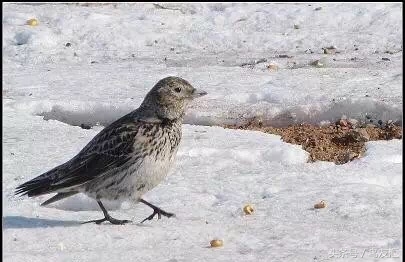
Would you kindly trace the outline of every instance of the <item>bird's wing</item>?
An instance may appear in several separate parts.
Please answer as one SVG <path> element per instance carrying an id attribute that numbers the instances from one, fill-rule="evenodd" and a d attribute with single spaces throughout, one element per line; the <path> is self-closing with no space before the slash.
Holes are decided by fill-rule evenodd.
<path id="1" fill-rule="evenodd" d="M 53 185 L 59 187 L 69 187 L 84 183 L 93 179 L 115 168 L 120 167 L 126 163 L 132 157 L 132 153 L 134 153 L 134 145 L 139 128 L 139 124 L 134 123 L 132 124 L 127 124 L 116 127 L 110 128 L 96 137 L 68 164 L 64 171 L 65 173 L 62 179 L 59 180 Z"/>
<path id="2" fill-rule="evenodd" d="M 87 144 L 79 154 L 69 161 L 17 187 L 17 194 L 22 193 L 31 196 L 39 195 L 53 192 L 59 189 L 63 189 L 76 186 L 87 182 L 105 173 L 110 170 L 121 166 L 128 162 L 134 154 L 142 153 L 133 151 L 140 151 L 138 147 L 134 147 L 134 144 L 138 138 L 137 133 L 144 123 L 135 121 L 128 123 L 115 123 L 103 130 Z"/>

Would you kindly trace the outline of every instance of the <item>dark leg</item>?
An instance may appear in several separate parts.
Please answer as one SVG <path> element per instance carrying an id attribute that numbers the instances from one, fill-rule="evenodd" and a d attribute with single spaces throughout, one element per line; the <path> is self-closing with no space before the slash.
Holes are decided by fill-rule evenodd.
<path id="1" fill-rule="evenodd" d="M 100 224 L 105 221 L 108 221 L 113 224 L 117 225 L 121 225 L 132 221 L 128 220 L 120 220 L 113 218 L 109 215 L 107 211 L 100 200 L 97 200 L 97 202 L 102 210 L 104 214 L 105 217 L 103 219 L 95 220 L 88 221 L 83 223 L 83 224 L 88 223 L 93 223 Z"/>
<path id="2" fill-rule="evenodd" d="M 175 216 L 175 214 L 171 213 L 169 213 L 165 211 L 142 199 L 140 199 L 140 202 L 145 204 L 152 208 L 154 210 L 153 214 L 146 218 L 140 223 L 142 223 L 147 220 L 152 220 L 156 214 L 158 215 L 158 219 L 161 219 L 161 215 L 165 216 L 169 218 L 173 216 Z"/>

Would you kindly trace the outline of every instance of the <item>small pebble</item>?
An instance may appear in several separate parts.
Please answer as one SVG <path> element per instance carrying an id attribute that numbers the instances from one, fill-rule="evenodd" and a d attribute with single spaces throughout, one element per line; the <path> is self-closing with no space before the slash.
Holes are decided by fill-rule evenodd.
<path id="1" fill-rule="evenodd" d="M 91 126 L 86 124 L 82 124 L 79 126 L 83 129 L 91 129 Z"/>
<path id="2" fill-rule="evenodd" d="M 315 204 L 314 207 L 315 209 L 319 209 L 324 208 L 327 206 L 325 201 L 323 200 L 321 201 L 320 202 Z"/>
<path id="3" fill-rule="evenodd" d="M 272 63 L 268 65 L 267 68 L 271 71 L 276 71 L 280 68 L 275 64 Z"/>
<path id="4" fill-rule="evenodd" d="M 328 47 L 322 48 L 324 52 L 324 54 L 335 54 L 336 52 L 336 47 L 332 46 Z"/>
<path id="5" fill-rule="evenodd" d="M 323 64 L 320 60 L 316 60 L 312 62 L 311 61 L 310 65 L 320 68 L 320 67 L 324 67 L 324 62 Z"/>
<path id="6" fill-rule="evenodd" d="M 366 129 L 362 128 L 357 128 L 351 133 L 353 133 L 353 137 L 355 137 L 357 135 L 359 139 L 355 139 L 358 141 L 362 141 L 364 142 L 369 141 L 370 137 Z"/>
<path id="7" fill-rule="evenodd" d="M 349 125 L 348 121 L 345 119 L 341 119 L 339 122 L 340 126 L 345 126 L 345 127 Z"/>
<path id="8" fill-rule="evenodd" d="M 292 58 L 293 56 L 288 55 L 284 54 L 278 55 L 279 58 Z"/>
<path id="9" fill-rule="evenodd" d="M 353 127 L 357 127 L 358 123 L 359 123 L 358 120 L 354 119 L 350 119 L 348 120 L 351 126 Z"/>

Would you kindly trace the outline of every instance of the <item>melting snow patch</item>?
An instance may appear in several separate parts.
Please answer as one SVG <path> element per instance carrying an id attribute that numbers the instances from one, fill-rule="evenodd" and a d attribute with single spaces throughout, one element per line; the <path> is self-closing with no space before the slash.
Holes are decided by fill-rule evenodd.
<path id="1" fill-rule="evenodd" d="M 260 103 L 245 107 L 230 108 L 229 111 L 223 113 L 212 111 L 216 108 L 206 108 L 202 109 L 194 107 L 186 113 L 185 120 L 185 124 L 204 125 L 224 125 L 237 124 L 245 122 L 255 118 L 261 120 L 264 124 L 276 127 L 283 127 L 294 124 L 307 123 L 318 124 L 337 121 L 343 116 L 357 120 L 361 124 L 371 123 L 377 125 L 378 121 L 386 122 L 391 119 L 399 125 L 402 125 L 402 108 L 397 105 L 393 105 L 372 99 L 347 99 L 337 102 L 294 106 L 276 105 L 268 103 Z M 133 110 L 129 105 L 119 106 L 114 106 L 110 104 L 85 103 L 79 102 L 73 106 L 71 104 L 53 105 L 50 111 L 43 111 L 36 114 L 44 117 L 44 120 L 57 120 L 75 126 L 90 126 L 101 125 L 105 126 L 109 124 Z M 233 110 L 233 114 L 228 113 Z"/>
<path id="2" fill-rule="evenodd" d="M 51 111 L 38 113 L 37 115 L 44 117 L 44 120 L 55 120 L 63 122 L 73 126 L 90 127 L 98 125 L 106 126 L 121 117 L 130 112 L 131 110 L 127 108 L 120 108 L 109 105 L 88 105 L 72 110 L 66 109 L 62 106 L 57 105 L 52 107 Z"/>

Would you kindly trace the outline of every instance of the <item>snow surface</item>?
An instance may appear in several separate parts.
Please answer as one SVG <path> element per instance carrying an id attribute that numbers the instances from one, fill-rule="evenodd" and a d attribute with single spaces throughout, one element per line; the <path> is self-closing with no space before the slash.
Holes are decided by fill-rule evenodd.
<path id="1" fill-rule="evenodd" d="M 374 251 L 386 249 L 402 259 L 402 140 L 368 142 L 366 156 L 341 166 L 326 162 L 307 163 L 307 153 L 299 146 L 283 143 L 278 136 L 249 131 L 229 130 L 209 125 L 235 123 L 255 116 L 280 127 L 293 123 L 334 121 L 343 115 L 365 121 L 366 114 L 374 119 L 402 121 L 402 3 L 199 3 L 185 4 L 173 3 L 95 4 L 87 6 L 71 4 L 24 4 L 8 3 L 3 5 L 3 256 L 6 261 L 287 261 L 357 260 L 348 254 L 343 258 L 333 254 L 334 250 L 355 250 L 367 260 L 376 260 Z M 168 211 L 176 213 L 177 217 L 139 224 L 152 211 L 143 204 L 107 203 L 114 217 L 134 220 L 132 224 L 120 226 L 79 224 L 83 221 L 102 217 L 94 200 L 78 195 L 46 207 L 39 206 L 49 195 L 32 199 L 12 196 L 16 186 L 70 159 L 107 124 L 139 106 L 146 92 L 160 79 L 169 75 L 178 75 L 210 93 L 191 105 L 186 117 L 177 163 L 166 181 L 145 195 L 146 199 Z M 216 249 L 209 248 L 209 241 L 215 238 L 224 239 L 224 247 Z M 245 216 L 241 210 L 249 202 L 256 208 L 253 215 Z M 337 46 L 337 55 L 323 54 L 322 47 Z M 328 203 L 327 209 L 313 210 L 313 205 L 323 199 Z M 31 27 L 23 24 L 30 18 L 38 18 L 39 26 Z M 309 64 L 320 58 L 326 67 L 316 68 Z M 270 71 L 265 67 L 271 62 L 280 66 L 278 71 Z M 91 125 L 93 129 L 81 129 L 80 124 Z M 279 58 L 287 54 L 292 58 Z"/>

